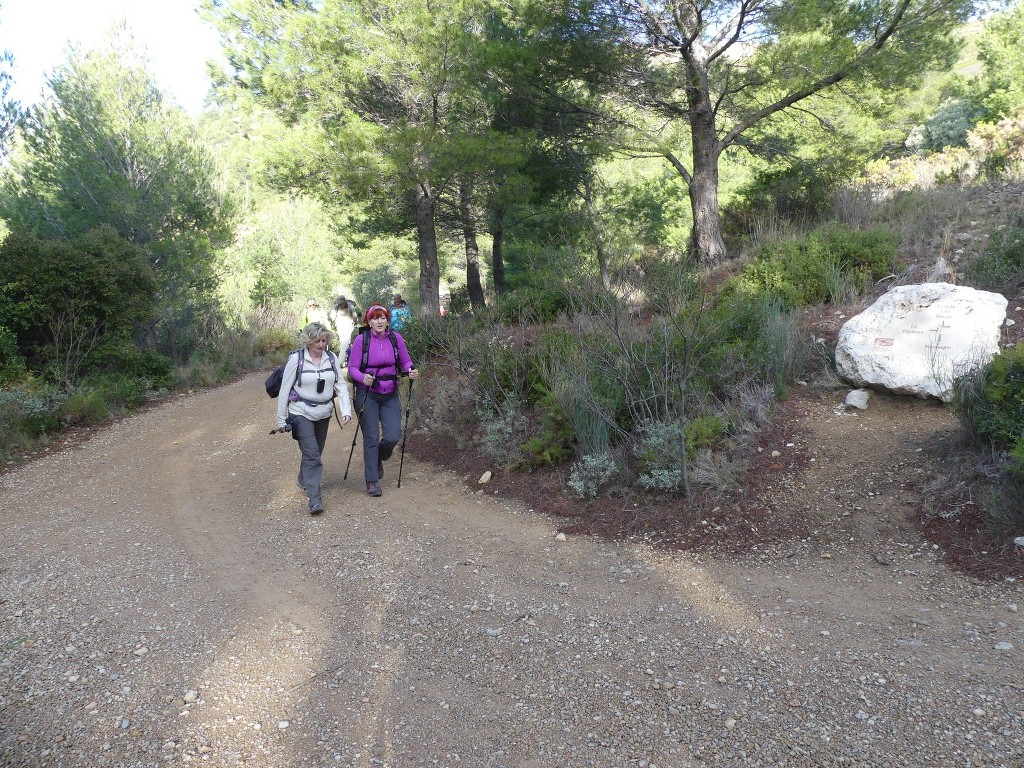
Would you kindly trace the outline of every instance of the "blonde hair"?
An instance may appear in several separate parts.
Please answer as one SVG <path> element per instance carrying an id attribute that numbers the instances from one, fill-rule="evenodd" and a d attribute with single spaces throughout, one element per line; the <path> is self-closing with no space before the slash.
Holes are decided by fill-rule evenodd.
<path id="1" fill-rule="evenodd" d="M 299 340 L 301 345 L 307 348 L 325 335 L 330 342 L 332 335 L 331 330 L 323 324 L 319 322 L 312 322 L 305 326 L 299 334 Z"/>

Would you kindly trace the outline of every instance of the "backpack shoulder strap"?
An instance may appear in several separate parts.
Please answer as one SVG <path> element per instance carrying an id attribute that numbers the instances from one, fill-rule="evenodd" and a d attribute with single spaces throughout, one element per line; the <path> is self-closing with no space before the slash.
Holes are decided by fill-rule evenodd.
<path id="1" fill-rule="evenodd" d="M 365 326 L 361 332 L 362 341 L 361 348 L 361 363 L 359 369 L 361 373 L 366 373 L 368 366 L 369 345 L 370 335 L 370 330 L 369 326 Z"/>
<path id="2" fill-rule="evenodd" d="M 395 363 L 396 375 L 400 373 L 400 363 L 398 342 L 395 333 L 389 329 L 387 331 L 387 335 L 393 347 L 395 358 Z"/>
<path id="3" fill-rule="evenodd" d="M 293 388 L 299 384 L 303 365 L 304 363 L 304 349 L 300 347 L 297 351 L 298 357 L 295 378 L 292 387 Z"/>

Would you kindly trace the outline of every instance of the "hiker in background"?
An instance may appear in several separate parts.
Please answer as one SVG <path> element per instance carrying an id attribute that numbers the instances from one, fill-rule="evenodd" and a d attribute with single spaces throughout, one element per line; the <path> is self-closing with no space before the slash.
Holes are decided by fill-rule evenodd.
<path id="1" fill-rule="evenodd" d="M 368 495 L 378 497 L 382 495 L 380 484 L 384 471 L 384 464 L 392 455 L 401 435 L 401 405 L 398 384 L 399 375 L 406 372 L 413 381 L 418 374 L 402 336 L 389 328 L 391 315 L 387 307 L 377 303 L 369 308 L 363 317 L 368 330 L 358 333 L 352 341 L 348 370 L 355 387 L 355 404 L 363 437 L 364 476 Z M 365 360 L 363 351 L 364 339 L 368 344 Z"/>
<path id="2" fill-rule="evenodd" d="M 410 309 L 400 294 L 396 293 L 393 297 L 393 301 L 392 305 L 389 309 L 390 313 L 390 327 L 395 331 L 400 331 L 404 330 L 412 319 L 412 314 Z"/>
<path id="3" fill-rule="evenodd" d="M 300 328 L 305 329 L 310 323 L 318 323 L 326 327 L 330 324 L 326 313 L 320 307 L 316 298 L 310 297 L 307 301 L 305 310 L 300 318 Z"/>
<path id="4" fill-rule="evenodd" d="M 292 386 L 282 386 L 277 401 L 277 429 L 284 432 L 290 428 L 293 437 L 299 444 L 301 459 L 297 485 L 307 494 L 310 514 L 317 515 L 324 511 L 321 489 L 323 467 L 322 456 L 334 407 L 333 398 L 337 395 L 343 423 L 348 425 L 352 416 L 351 403 L 347 386 L 339 370 L 337 358 L 328 348 L 331 338 L 331 331 L 322 323 L 314 322 L 305 326 L 300 335 L 301 349 L 291 354 L 285 366 L 282 378 L 283 382 L 295 382 Z"/>
<path id="5" fill-rule="evenodd" d="M 337 336 L 340 349 L 347 349 L 360 319 L 355 309 L 355 304 L 344 296 L 340 296 L 335 299 L 332 311 L 330 315 L 331 322 Z"/>

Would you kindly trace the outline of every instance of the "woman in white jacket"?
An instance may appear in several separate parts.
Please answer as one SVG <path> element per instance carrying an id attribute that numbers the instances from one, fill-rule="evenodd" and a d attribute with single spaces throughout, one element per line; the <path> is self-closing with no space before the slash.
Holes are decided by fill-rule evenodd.
<path id="1" fill-rule="evenodd" d="M 277 430 L 284 431 L 290 427 L 294 439 L 298 442 L 301 453 L 298 486 L 307 494 L 310 514 L 317 515 L 324 511 L 321 493 L 321 483 L 323 470 L 322 457 L 334 404 L 332 399 L 337 396 L 343 424 L 349 424 L 352 416 L 351 403 L 347 385 L 340 373 L 337 358 L 328 348 L 331 338 L 331 331 L 318 321 L 307 325 L 300 334 L 301 349 L 291 354 L 284 368 L 282 383 L 295 382 L 290 386 L 282 386 L 277 402 Z"/>

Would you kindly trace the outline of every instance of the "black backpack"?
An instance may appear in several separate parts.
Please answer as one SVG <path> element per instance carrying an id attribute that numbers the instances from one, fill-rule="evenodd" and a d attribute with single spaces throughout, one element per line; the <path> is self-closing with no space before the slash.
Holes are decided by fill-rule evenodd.
<path id="1" fill-rule="evenodd" d="M 286 363 L 275 367 L 265 381 L 265 388 L 269 397 L 273 398 L 277 398 L 280 393 L 283 381 L 283 374 Z M 299 355 L 298 365 L 296 373 L 296 382 L 293 382 L 292 387 L 297 382 L 298 374 L 301 369 L 304 357 L 304 350 L 300 348 L 289 354 L 289 357 L 297 351 Z"/>

